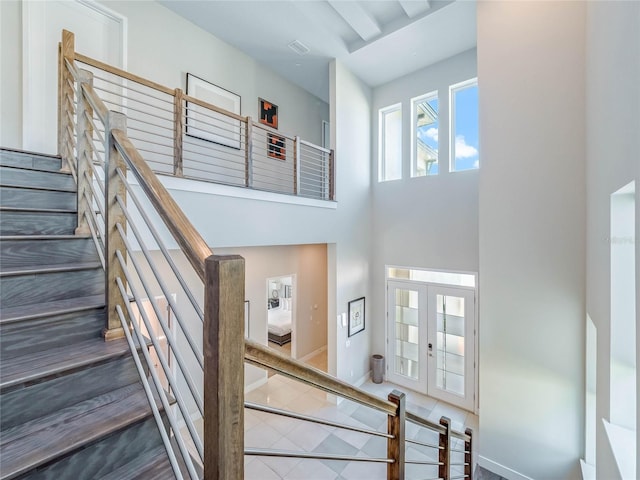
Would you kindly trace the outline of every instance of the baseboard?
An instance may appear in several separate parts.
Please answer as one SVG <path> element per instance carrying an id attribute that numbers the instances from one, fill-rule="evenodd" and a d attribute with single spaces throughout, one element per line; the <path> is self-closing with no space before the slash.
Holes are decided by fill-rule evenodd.
<path id="1" fill-rule="evenodd" d="M 245 393 L 247 393 L 251 391 L 260 387 L 268 382 L 268 376 L 265 376 L 265 377 L 245 386 Z"/>
<path id="2" fill-rule="evenodd" d="M 327 350 L 327 345 L 315 350 L 301 358 L 296 360 L 303 362 L 306 362 L 315 356 Z"/>
<path id="3" fill-rule="evenodd" d="M 478 458 L 478 465 L 500 476 L 510 480 L 534 480 L 529 477 L 496 462 L 480 455 Z"/>
<path id="4" fill-rule="evenodd" d="M 365 382 L 371 378 L 372 372 L 371 370 L 370 370 L 366 372 L 364 376 L 363 376 L 354 383 L 354 386 L 357 387 L 361 387 Z"/>

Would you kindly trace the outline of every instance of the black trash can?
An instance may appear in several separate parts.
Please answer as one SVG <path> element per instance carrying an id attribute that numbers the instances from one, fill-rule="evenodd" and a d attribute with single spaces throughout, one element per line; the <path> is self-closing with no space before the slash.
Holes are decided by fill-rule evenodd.
<path id="1" fill-rule="evenodd" d="M 383 382 L 384 368 L 384 357 L 378 354 L 372 355 L 372 379 L 373 383 L 379 384 Z"/>

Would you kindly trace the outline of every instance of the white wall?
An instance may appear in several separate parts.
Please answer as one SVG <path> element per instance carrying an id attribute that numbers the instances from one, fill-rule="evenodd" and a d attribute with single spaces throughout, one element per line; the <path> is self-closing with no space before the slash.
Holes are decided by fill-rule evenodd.
<path id="1" fill-rule="evenodd" d="M 385 265 L 393 265 L 476 272 L 478 271 L 478 171 L 449 172 L 445 162 L 448 157 L 448 89 L 451 85 L 477 76 L 476 50 L 473 49 L 373 89 L 372 141 L 373 165 L 377 165 L 378 151 L 378 109 L 402 102 L 403 116 L 403 148 L 404 174 L 402 180 L 378 182 L 376 167 L 372 169 L 372 186 L 373 224 L 372 237 L 376 239 L 373 246 L 372 278 L 373 290 L 373 348 L 376 353 L 385 353 Z M 441 93 L 439 105 L 439 147 L 442 162 L 439 175 L 410 178 L 411 138 L 411 98 L 437 90 Z"/>
<path id="2" fill-rule="evenodd" d="M 320 245 L 304 245 L 234 248 L 215 249 L 216 255 L 240 255 L 244 257 L 246 268 L 245 274 L 246 282 L 245 298 L 250 301 L 250 337 L 267 345 L 267 300 L 266 279 L 294 274 L 296 278 L 295 302 L 296 328 L 292 340 L 295 344 L 296 357 L 301 358 L 327 345 L 327 250 L 325 244 Z"/>
<path id="3" fill-rule="evenodd" d="M 156 2 L 101 1 L 109 8 L 126 17 L 128 21 L 127 62 L 129 71 L 171 88 L 179 87 L 186 90 L 186 72 L 192 73 L 210 82 L 239 94 L 241 98 L 241 113 L 257 120 L 258 108 L 258 96 L 269 100 L 279 106 L 279 130 L 321 145 L 321 122 L 329 119 L 329 106 L 323 101 L 283 78 L 240 51 L 194 25 Z M 0 21 L 2 32 L 2 88 L 1 95 L 3 107 L 0 128 L 2 146 L 22 147 L 22 122 L 14 120 L 17 113 L 20 120 L 22 104 L 22 7 L 20 2 L 2 1 Z M 57 56 L 57 44 L 46 46 L 51 56 Z M 82 44 L 78 43 L 75 50 L 85 54 Z"/>
<path id="4" fill-rule="evenodd" d="M 611 323 L 610 245 L 609 241 L 611 221 L 610 216 L 611 194 L 636 179 L 636 207 L 640 204 L 638 189 L 640 182 L 640 160 L 638 156 L 640 149 L 640 59 L 640 4 L 636 2 L 588 2 L 586 32 L 587 62 L 586 66 L 587 132 L 587 258 L 587 310 L 597 329 L 596 460 L 597 478 L 620 479 L 601 419 L 610 419 Z M 635 251 L 636 301 L 636 355 L 640 337 L 640 324 L 638 303 L 640 299 L 638 261 L 640 253 L 638 210 L 636 209 Z M 640 442 L 635 441 L 638 449 L 636 458 L 640 458 Z M 636 378 L 636 389 L 640 383 Z"/>
<path id="5" fill-rule="evenodd" d="M 482 148 L 479 193 L 480 343 L 480 460 L 488 469 L 511 478 L 518 478 L 517 473 L 533 478 L 579 478 L 579 459 L 583 453 L 584 424 L 585 253 L 586 206 L 585 177 L 585 2 L 513 2 L 487 1 L 478 3 L 478 75 L 480 86 L 480 143 Z"/>

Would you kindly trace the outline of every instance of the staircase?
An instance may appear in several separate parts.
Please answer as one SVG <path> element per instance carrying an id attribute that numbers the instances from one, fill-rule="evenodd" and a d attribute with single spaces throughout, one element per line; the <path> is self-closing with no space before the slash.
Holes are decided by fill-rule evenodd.
<path id="1" fill-rule="evenodd" d="M 105 321 L 104 285 L 105 277 L 92 237 L 74 235 L 76 223 L 76 184 L 70 174 L 60 172 L 61 160 L 57 157 L 0 149 L 0 479 L 154 479 L 175 478 L 129 348 L 124 339 L 106 342 L 100 337 Z"/>

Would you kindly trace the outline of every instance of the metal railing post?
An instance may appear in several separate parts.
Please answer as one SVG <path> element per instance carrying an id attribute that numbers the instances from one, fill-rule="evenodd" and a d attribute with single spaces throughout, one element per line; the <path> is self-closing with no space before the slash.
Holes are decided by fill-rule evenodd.
<path id="1" fill-rule="evenodd" d="M 116 305 L 120 305 L 123 311 L 127 311 L 115 279 L 119 278 L 123 281 L 126 289 L 125 275 L 117 257 L 116 252 L 120 251 L 126 260 L 126 246 L 116 227 L 119 223 L 126 234 L 126 217 L 115 197 L 119 196 L 126 203 L 126 189 L 117 172 L 118 169 L 126 173 L 125 162 L 115 145 L 115 141 L 112 134 L 113 130 L 120 130 L 126 133 L 126 115 L 110 110 L 105 128 L 106 141 L 105 172 L 105 271 L 106 284 L 105 289 L 105 302 L 107 310 L 106 325 L 102 335 L 107 340 L 122 338 L 124 334 L 119 317 L 116 310 Z"/>
<path id="2" fill-rule="evenodd" d="M 70 125 L 73 114 L 73 97 L 74 93 L 71 85 L 73 78 L 67 67 L 65 59 L 73 64 L 75 53 L 75 46 L 74 33 L 63 29 L 62 34 L 62 40 L 59 45 L 58 72 L 58 153 L 62 158 L 62 171 L 68 172 L 75 170 L 72 168 L 73 156 L 73 125 Z"/>
<path id="3" fill-rule="evenodd" d="M 300 186 L 301 164 L 301 158 L 300 137 L 296 135 L 294 142 L 294 179 L 293 177 L 294 185 L 294 195 L 300 195 Z"/>
<path id="4" fill-rule="evenodd" d="M 184 95 L 182 90 L 176 87 L 174 95 L 174 162 L 173 169 L 174 167 L 174 176 L 181 177 L 183 176 L 183 134 L 184 126 L 183 103 L 183 97 Z"/>
<path id="5" fill-rule="evenodd" d="M 451 434 L 451 430 L 450 426 L 451 422 L 449 418 L 442 416 L 439 423 L 445 428 L 445 432 L 439 434 L 439 448 L 440 446 L 439 455 L 439 471 L 438 475 L 442 480 L 450 480 L 450 456 Z"/>
<path id="6" fill-rule="evenodd" d="M 335 201 L 336 191 L 336 179 L 335 158 L 335 154 L 333 148 L 329 155 L 329 200 Z"/>
<path id="7" fill-rule="evenodd" d="M 245 287 L 245 263 L 243 258 L 237 255 L 225 256 L 212 255 L 205 260 L 205 276 L 204 289 L 205 293 L 203 346 L 204 354 L 204 437 L 206 441 L 204 447 L 204 480 L 242 480 L 244 476 L 244 309 Z"/>
<path id="8" fill-rule="evenodd" d="M 394 416 L 388 415 L 388 433 L 394 437 L 387 440 L 387 457 L 393 460 L 393 463 L 389 463 L 387 467 L 387 480 L 404 480 L 405 476 L 405 427 L 406 423 L 405 406 L 405 394 L 394 389 L 388 396 L 389 401 L 397 405 L 397 414 Z"/>
<path id="9" fill-rule="evenodd" d="M 253 123 L 251 117 L 247 117 L 246 120 L 245 150 L 245 186 L 249 188 L 253 187 L 253 143 L 252 139 L 253 127 Z"/>
<path id="10" fill-rule="evenodd" d="M 86 197 L 91 198 L 92 193 L 89 183 L 91 181 L 92 171 L 87 164 L 93 160 L 92 142 L 90 140 L 93 136 L 93 128 L 89 119 L 93 117 L 93 110 L 91 106 L 84 96 L 82 89 L 82 84 L 93 85 L 93 74 L 86 70 L 79 70 L 79 78 L 77 90 L 77 158 L 76 162 L 77 170 L 77 227 L 75 231 L 75 235 L 87 235 L 91 233 L 88 223 L 87 217 L 92 207 L 92 202 L 88 201 Z"/>

